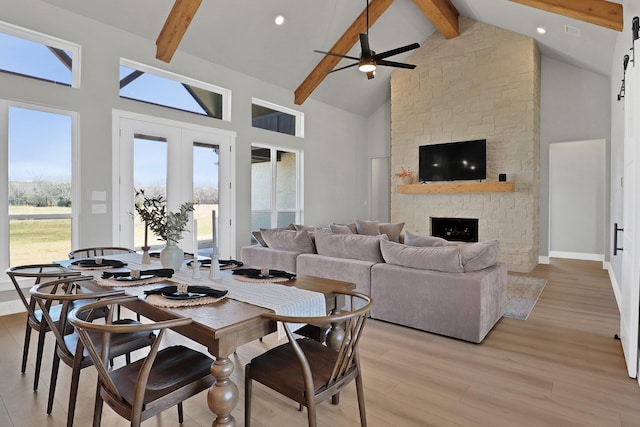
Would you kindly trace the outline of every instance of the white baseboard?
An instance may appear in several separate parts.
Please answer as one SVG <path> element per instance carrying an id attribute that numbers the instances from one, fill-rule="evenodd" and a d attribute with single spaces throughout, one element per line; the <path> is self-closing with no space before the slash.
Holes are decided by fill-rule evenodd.
<path id="1" fill-rule="evenodd" d="M 26 310 L 24 306 L 20 300 L 14 300 L 12 301 L 8 301 L 0 302 L 0 316 L 2 316 L 19 313 L 21 312 L 25 312 Z"/>
<path id="2" fill-rule="evenodd" d="M 581 260 L 596 261 L 604 262 L 604 254 L 594 254 L 574 252 L 550 251 L 549 253 L 549 257 L 554 258 L 560 258 Z"/>
<path id="3" fill-rule="evenodd" d="M 541 264 L 550 264 L 550 257 L 548 256 L 539 256 L 539 260 L 538 263 Z"/>

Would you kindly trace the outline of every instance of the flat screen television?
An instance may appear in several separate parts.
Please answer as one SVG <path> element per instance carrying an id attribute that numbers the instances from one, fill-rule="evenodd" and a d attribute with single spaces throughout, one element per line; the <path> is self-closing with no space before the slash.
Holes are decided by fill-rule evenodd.
<path id="1" fill-rule="evenodd" d="M 419 146 L 419 179 L 421 182 L 467 180 L 482 180 L 486 179 L 486 139 L 477 140 L 435 144 Z"/>

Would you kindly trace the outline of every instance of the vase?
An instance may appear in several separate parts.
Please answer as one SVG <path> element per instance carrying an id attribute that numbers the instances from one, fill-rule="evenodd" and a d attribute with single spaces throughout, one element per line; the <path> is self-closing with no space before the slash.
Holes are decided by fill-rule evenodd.
<path id="1" fill-rule="evenodd" d="M 166 246 L 161 250 L 160 255 L 160 259 L 161 263 L 164 268 L 172 268 L 176 272 L 180 270 L 183 264 L 184 260 L 184 252 L 181 248 L 177 246 L 176 242 L 171 241 L 167 241 Z"/>
<path id="2" fill-rule="evenodd" d="M 413 177 L 409 176 L 405 176 L 401 178 L 403 183 L 404 184 L 406 185 L 414 183 L 413 182 Z"/>

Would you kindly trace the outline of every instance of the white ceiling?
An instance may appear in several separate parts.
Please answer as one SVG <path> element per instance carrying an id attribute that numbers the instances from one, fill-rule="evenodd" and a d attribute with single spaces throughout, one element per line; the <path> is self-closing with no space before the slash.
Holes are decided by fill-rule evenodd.
<path id="1" fill-rule="evenodd" d="M 204 0 L 180 45 L 180 50 L 287 89 L 293 93 L 323 56 L 313 49 L 328 51 L 365 7 L 365 0 Z M 594 25 L 535 9 L 505 0 L 451 0 L 462 15 L 535 38 L 542 54 L 608 76 L 617 32 Z M 155 41 L 173 4 L 174 0 L 112 0 L 99 2 L 82 0 L 42 0 L 46 2 L 149 39 L 149 48 L 155 52 Z M 374 80 L 368 80 L 356 67 L 330 74 L 310 96 L 315 99 L 364 116 L 371 115 L 389 96 L 389 78 L 392 68 L 379 66 Z M 434 26 L 411 0 L 396 0 L 370 30 L 370 45 L 373 50 L 381 52 L 415 42 L 421 43 L 435 31 Z M 273 19 L 279 14 L 285 15 L 285 25 L 276 26 Z M 578 28 L 580 37 L 566 33 L 565 25 Z M 540 25 L 547 29 L 546 35 L 539 35 L 535 30 Z M 387 59 L 402 62 L 408 53 Z M 360 53 L 357 45 L 349 54 L 357 57 Z M 351 61 L 344 60 L 338 66 L 348 65 Z"/>

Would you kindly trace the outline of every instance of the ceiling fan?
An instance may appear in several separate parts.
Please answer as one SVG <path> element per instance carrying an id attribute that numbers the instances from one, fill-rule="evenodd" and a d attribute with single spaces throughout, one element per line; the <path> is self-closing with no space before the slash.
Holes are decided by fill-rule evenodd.
<path id="1" fill-rule="evenodd" d="M 414 69 L 416 65 L 390 61 L 384 59 L 392 56 L 416 49 L 420 47 L 419 43 L 414 43 L 377 54 L 370 49 L 368 36 L 369 30 L 369 0 L 365 0 L 366 4 L 366 33 L 360 33 L 360 38 L 361 54 L 359 58 L 332 52 L 327 52 L 316 50 L 313 52 L 355 60 L 355 63 L 329 71 L 330 73 L 357 66 L 360 71 L 366 73 L 368 79 L 373 79 L 375 75 L 376 66 L 386 66 L 409 69 Z"/>

